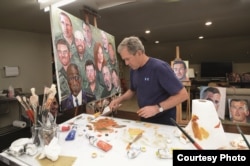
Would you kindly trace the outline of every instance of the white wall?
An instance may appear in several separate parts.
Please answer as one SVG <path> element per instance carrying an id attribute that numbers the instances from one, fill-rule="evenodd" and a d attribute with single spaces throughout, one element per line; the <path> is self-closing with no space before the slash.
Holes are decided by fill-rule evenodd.
<path id="1" fill-rule="evenodd" d="M 30 92 L 30 87 L 35 87 L 38 95 L 43 93 L 44 86 L 50 86 L 52 82 L 52 59 L 51 38 L 49 34 L 42 34 L 26 32 L 0 29 L 0 86 L 0 90 L 7 89 L 11 85 L 15 88 L 22 88 L 24 92 Z M 18 66 L 20 69 L 20 75 L 16 77 L 10 77 L 6 78 L 4 74 L 4 66 Z"/>

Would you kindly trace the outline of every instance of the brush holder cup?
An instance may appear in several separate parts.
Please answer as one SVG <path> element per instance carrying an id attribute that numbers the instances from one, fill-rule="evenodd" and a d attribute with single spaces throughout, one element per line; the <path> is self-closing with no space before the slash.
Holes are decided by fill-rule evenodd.
<path id="1" fill-rule="evenodd" d="M 50 127 L 46 127 L 48 126 L 41 127 L 40 134 L 42 142 L 42 143 L 44 146 L 49 144 L 53 138 L 58 136 L 57 131 L 57 125 L 53 125 Z"/>
<path id="2" fill-rule="evenodd" d="M 31 128 L 31 133 L 33 145 L 34 143 L 36 146 L 40 146 L 41 144 L 41 137 L 40 136 L 41 126 L 35 125 L 34 124 Z"/>

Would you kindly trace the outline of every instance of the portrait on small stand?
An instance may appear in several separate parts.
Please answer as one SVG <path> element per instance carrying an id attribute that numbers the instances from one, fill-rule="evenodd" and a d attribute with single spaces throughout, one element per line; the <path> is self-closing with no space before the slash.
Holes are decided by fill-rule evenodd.
<path id="1" fill-rule="evenodd" d="M 189 77 L 188 73 L 189 63 L 190 62 L 186 61 L 179 59 L 181 60 L 177 60 L 171 61 L 171 66 L 175 74 L 180 81 L 189 81 Z"/>

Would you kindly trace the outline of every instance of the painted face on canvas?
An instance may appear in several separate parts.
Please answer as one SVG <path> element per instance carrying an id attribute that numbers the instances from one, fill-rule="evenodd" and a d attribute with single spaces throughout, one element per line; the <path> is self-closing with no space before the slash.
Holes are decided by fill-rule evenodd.
<path id="1" fill-rule="evenodd" d="M 96 76 L 96 72 L 93 65 L 89 65 L 87 66 L 86 67 L 86 75 L 89 83 L 92 84 L 90 83 L 95 83 L 96 78 L 95 80 Z"/>
<path id="2" fill-rule="evenodd" d="M 173 66 L 174 72 L 179 80 L 184 80 L 186 76 L 186 70 L 183 64 L 176 64 Z"/>
<path id="3" fill-rule="evenodd" d="M 241 100 L 242 101 L 238 100 L 240 101 L 231 101 L 230 105 L 230 109 L 231 117 L 234 123 L 235 122 L 247 122 L 247 119 L 246 121 L 248 114 L 249 116 L 249 112 L 248 107 L 246 102 Z"/>
<path id="4" fill-rule="evenodd" d="M 75 68 L 77 67 L 71 66 L 69 66 L 69 68 L 67 70 L 68 83 L 71 91 L 72 95 L 77 96 L 78 94 L 81 90 L 81 82 L 82 80 L 80 76 L 79 71 Z"/>
<path id="5" fill-rule="evenodd" d="M 66 38 L 71 38 L 73 35 L 73 29 L 72 24 L 70 19 L 66 14 L 62 13 L 60 16 L 60 22 L 63 34 Z"/>
<path id="6" fill-rule="evenodd" d="M 218 93 L 207 92 L 205 99 L 212 101 L 217 111 L 218 111 L 219 107 L 219 106 L 221 95 Z"/>
<path id="7" fill-rule="evenodd" d="M 62 44 L 58 44 L 57 49 L 57 51 L 58 57 L 62 65 L 65 66 L 69 65 L 71 56 L 70 52 L 67 47 L 67 45 Z"/>

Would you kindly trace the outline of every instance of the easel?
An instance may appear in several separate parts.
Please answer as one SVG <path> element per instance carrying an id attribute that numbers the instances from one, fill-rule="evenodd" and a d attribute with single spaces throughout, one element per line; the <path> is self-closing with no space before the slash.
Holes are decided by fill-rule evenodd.
<path id="1" fill-rule="evenodd" d="M 188 81 L 182 81 L 183 86 L 186 88 L 189 95 L 189 97 L 187 101 L 186 100 L 187 105 L 186 110 L 182 110 L 182 103 L 178 104 L 176 107 L 176 122 L 180 125 L 187 125 L 191 118 L 191 114 L 190 101 L 190 94 L 191 82 L 190 80 Z M 176 56 L 175 61 L 178 60 L 183 60 L 180 58 L 179 47 L 180 46 L 176 46 Z M 185 114 L 186 115 L 185 118 L 181 115 Z"/>
<path id="2" fill-rule="evenodd" d="M 84 6 L 83 5 L 83 9 L 81 11 L 84 17 L 84 21 L 88 24 L 90 23 L 89 20 L 89 16 L 92 15 L 93 17 L 93 23 L 94 21 L 93 25 L 97 28 L 97 17 L 101 18 L 100 17 L 100 15 L 98 15 L 98 13 L 94 10 L 88 7 Z"/>

